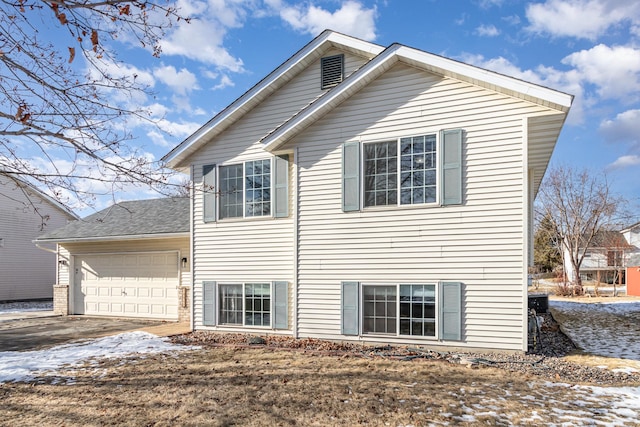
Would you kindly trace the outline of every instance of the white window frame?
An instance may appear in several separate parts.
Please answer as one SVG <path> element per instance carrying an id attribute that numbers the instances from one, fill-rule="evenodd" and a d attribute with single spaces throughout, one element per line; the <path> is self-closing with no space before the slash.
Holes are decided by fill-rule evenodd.
<path id="1" fill-rule="evenodd" d="M 244 219 L 271 218 L 274 216 L 274 178 L 274 162 L 273 157 L 266 158 L 262 158 L 246 160 L 239 162 L 232 162 L 223 164 L 216 166 L 216 182 L 221 183 L 221 168 L 242 165 L 242 216 L 226 217 L 221 217 L 221 210 L 223 209 L 222 198 L 222 194 L 221 192 L 216 205 L 216 218 L 221 221 Z M 250 162 L 264 161 L 269 160 L 270 173 L 269 171 L 270 181 L 269 191 L 270 197 L 269 201 L 270 205 L 269 214 L 248 216 L 246 214 L 247 203 L 246 196 L 246 164 Z"/>
<path id="2" fill-rule="evenodd" d="M 371 210 L 402 207 L 403 208 L 412 208 L 428 206 L 439 206 L 440 202 L 441 176 L 441 167 L 440 163 L 441 149 L 441 140 L 439 131 L 426 131 L 415 134 L 404 135 L 393 138 L 386 138 L 368 141 L 363 141 L 360 145 L 360 173 L 361 177 L 360 190 L 360 205 L 362 210 Z M 435 201 L 431 202 L 402 204 L 401 201 L 401 140 L 405 138 L 425 137 L 428 136 L 435 136 L 435 173 L 436 177 L 435 194 Z M 396 159 L 397 163 L 396 174 L 396 188 L 397 200 L 395 204 L 372 206 L 366 206 L 366 189 L 365 146 L 369 144 L 378 144 L 386 142 L 396 142 Z"/>
<path id="3" fill-rule="evenodd" d="M 225 328 L 243 328 L 274 329 L 274 288 L 273 283 L 265 281 L 261 282 L 225 282 L 217 283 L 215 287 L 216 308 L 215 313 L 216 325 Z M 269 289 L 269 299 L 270 303 L 269 312 L 269 325 L 250 325 L 246 323 L 246 285 L 255 285 L 257 284 L 263 285 L 268 283 Z M 223 286 L 241 286 L 242 290 L 242 323 L 221 323 L 222 300 L 220 294 L 220 288 Z"/>
<path id="4" fill-rule="evenodd" d="M 365 282 L 360 284 L 359 295 L 359 304 L 361 308 L 359 315 L 360 326 L 359 333 L 361 336 L 372 337 L 391 337 L 414 338 L 418 339 L 435 340 L 439 340 L 439 330 L 440 326 L 439 309 L 440 298 L 439 291 L 439 282 L 429 282 L 377 283 Z M 426 285 L 434 287 L 434 310 L 435 308 L 434 325 L 435 331 L 434 335 L 422 335 L 400 334 L 400 287 L 404 285 Z M 364 332 L 365 316 L 364 287 L 389 287 L 393 285 L 396 289 L 396 329 L 395 333 Z"/>

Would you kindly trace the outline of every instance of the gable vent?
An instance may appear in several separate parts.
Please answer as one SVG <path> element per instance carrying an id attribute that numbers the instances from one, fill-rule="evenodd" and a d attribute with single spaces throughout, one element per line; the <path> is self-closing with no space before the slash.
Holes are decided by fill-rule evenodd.
<path id="1" fill-rule="evenodd" d="M 340 54 L 340 55 L 325 57 L 321 59 L 321 89 L 327 89 L 333 87 L 342 82 L 344 75 L 344 55 Z"/>

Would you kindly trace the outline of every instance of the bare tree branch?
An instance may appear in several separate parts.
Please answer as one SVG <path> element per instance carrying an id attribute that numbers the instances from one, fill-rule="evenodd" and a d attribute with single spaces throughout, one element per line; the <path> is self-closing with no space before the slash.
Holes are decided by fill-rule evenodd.
<path id="1" fill-rule="evenodd" d="M 557 167 L 547 173 L 540 190 L 538 198 L 538 215 L 551 221 L 552 225 L 551 229 L 557 233 L 556 240 L 560 246 L 563 258 L 570 266 L 569 273 L 573 280 L 574 292 L 580 295 L 583 291 L 580 273 L 580 268 L 595 236 L 600 232 L 614 226 L 617 219 L 625 204 L 624 199 L 612 193 L 609 183 L 604 175 L 593 174 L 585 170 L 579 171 L 569 167 Z"/>
<path id="2" fill-rule="evenodd" d="M 0 0 L 0 174 L 22 180 L 47 189 L 62 203 L 66 203 L 64 193 L 89 203 L 97 195 L 86 181 L 109 185 L 113 191 L 132 183 L 171 193 L 167 187 L 169 175 L 162 166 L 131 145 L 131 123 L 142 123 L 156 127 L 160 118 L 152 118 L 150 111 L 133 99 L 145 99 L 153 93 L 135 74 L 127 71 L 108 48 L 107 41 L 119 39 L 134 40 L 156 57 L 161 53 L 160 42 L 166 30 L 178 22 L 189 20 L 180 16 L 173 2 L 150 2 L 125 0 L 83 1 Z M 67 41 L 56 45 L 46 41 L 45 31 L 66 33 Z M 43 29 L 41 23 L 50 24 Z"/>

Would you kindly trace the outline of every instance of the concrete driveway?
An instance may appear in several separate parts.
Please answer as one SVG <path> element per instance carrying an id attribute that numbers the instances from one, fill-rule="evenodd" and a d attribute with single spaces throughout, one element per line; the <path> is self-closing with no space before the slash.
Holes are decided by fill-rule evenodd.
<path id="1" fill-rule="evenodd" d="M 141 319 L 109 318 L 78 316 L 43 316 L 39 317 L 22 318 L 0 321 L 0 351 L 22 351 L 46 348 L 68 342 L 84 339 L 97 338 L 135 330 L 144 330 L 160 336 L 165 336 L 188 332 L 189 325 L 177 323 Z"/>

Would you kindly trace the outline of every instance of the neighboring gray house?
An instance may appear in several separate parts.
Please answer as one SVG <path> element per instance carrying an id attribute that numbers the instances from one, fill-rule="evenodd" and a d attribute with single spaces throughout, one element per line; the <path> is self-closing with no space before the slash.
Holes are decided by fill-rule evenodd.
<path id="1" fill-rule="evenodd" d="M 0 175 L 0 301 L 8 301 L 52 298 L 52 286 L 55 282 L 56 274 L 56 255 L 39 249 L 33 244 L 33 240 L 42 233 L 62 226 L 77 217 L 56 201 L 31 185 L 22 180 Z"/>
<path id="2" fill-rule="evenodd" d="M 193 319 L 195 330 L 260 333 L 354 341 L 520 351 L 527 351 L 527 270 L 532 260 L 532 204 L 572 102 L 570 95 L 399 44 L 385 47 L 326 30 L 166 155 L 164 159 L 172 168 L 190 174 L 193 184 L 191 217 L 193 272 Z"/>
<path id="3" fill-rule="evenodd" d="M 164 198 L 158 199 L 121 202 L 101 211 L 40 236 L 36 241 L 40 245 L 55 245 L 59 253 L 59 265 L 54 308 L 57 313 L 154 318 L 169 320 L 189 320 L 188 292 L 191 286 L 189 239 L 189 198 Z"/>

